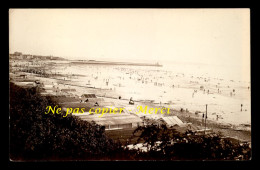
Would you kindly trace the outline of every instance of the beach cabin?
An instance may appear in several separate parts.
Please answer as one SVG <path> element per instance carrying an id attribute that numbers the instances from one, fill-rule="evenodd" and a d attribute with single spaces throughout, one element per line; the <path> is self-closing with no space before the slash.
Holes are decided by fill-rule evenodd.
<path id="1" fill-rule="evenodd" d="M 61 92 L 75 92 L 77 90 L 75 89 L 61 89 Z"/>
<path id="2" fill-rule="evenodd" d="M 26 88 L 36 87 L 36 84 L 33 82 L 14 82 L 16 85 Z"/>
<path id="3" fill-rule="evenodd" d="M 87 100 L 89 102 L 96 102 L 100 103 L 99 102 L 104 100 L 101 98 L 97 98 L 95 94 L 82 94 L 84 95 L 80 95 L 82 96 L 80 97 L 82 101 L 86 101 Z"/>
<path id="4" fill-rule="evenodd" d="M 82 114 L 73 114 L 73 115 L 78 117 L 82 120 L 90 122 L 94 121 L 96 123 L 102 126 L 105 126 L 105 130 L 117 130 L 124 129 L 135 128 L 142 125 L 143 120 L 138 117 L 131 114 L 128 114 L 123 112 L 120 114 L 108 114 L 110 113 L 105 114 L 101 117 L 100 118 L 100 114 L 89 114 L 89 112 L 86 112 Z"/>
<path id="5" fill-rule="evenodd" d="M 95 94 L 84 94 L 80 97 L 85 98 L 97 98 Z"/>
<path id="6" fill-rule="evenodd" d="M 168 127 L 172 127 L 176 126 L 183 127 L 187 126 L 187 124 L 182 122 L 177 116 L 168 116 L 166 117 L 161 117 L 158 121 L 161 123 L 159 124 L 164 124 L 168 126 Z"/>
<path id="7" fill-rule="evenodd" d="M 25 78 L 23 79 L 27 78 L 27 75 L 26 74 L 20 74 L 20 76 L 19 74 L 20 78 Z"/>
<path id="8" fill-rule="evenodd" d="M 188 131 L 192 132 L 196 135 L 204 135 L 205 133 L 205 129 L 202 129 L 197 126 L 196 126 L 191 123 L 185 123 L 180 120 L 177 116 L 169 116 L 165 117 L 162 117 L 160 120 L 159 118 L 160 124 L 164 124 L 169 127 L 172 128 L 173 128 L 180 133 L 186 133 Z M 206 134 L 210 134 L 212 133 L 212 129 L 207 128 L 206 130 Z"/>
<path id="9" fill-rule="evenodd" d="M 27 75 L 26 74 L 21 72 L 16 72 L 18 73 L 14 74 L 11 75 L 14 80 L 19 80 L 17 81 L 22 80 L 23 80 L 27 78 Z"/>
<path id="10" fill-rule="evenodd" d="M 93 102 L 92 104 L 88 103 L 81 103 L 75 102 L 77 103 L 71 102 L 62 102 L 64 103 L 60 103 L 60 106 L 65 110 L 67 110 L 67 108 L 76 109 L 74 108 L 79 108 L 79 110 L 84 109 L 85 112 L 88 112 L 91 108 L 95 108 L 96 110 L 96 107 L 93 107 Z"/>
<path id="11" fill-rule="evenodd" d="M 74 103 L 72 102 L 76 103 L 74 102 L 80 102 L 80 99 L 79 99 L 75 97 L 70 97 L 63 95 L 59 95 L 61 96 L 53 96 L 52 99 L 53 101 L 57 101 L 56 102 L 61 104 L 62 103 Z"/>

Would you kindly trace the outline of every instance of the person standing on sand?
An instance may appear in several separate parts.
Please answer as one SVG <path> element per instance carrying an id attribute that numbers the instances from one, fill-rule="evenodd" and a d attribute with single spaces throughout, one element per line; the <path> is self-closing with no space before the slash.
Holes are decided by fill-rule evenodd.
<path id="1" fill-rule="evenodd" d="M 242 110 L 243 104 L 241 104 L 241 112 Z"/>

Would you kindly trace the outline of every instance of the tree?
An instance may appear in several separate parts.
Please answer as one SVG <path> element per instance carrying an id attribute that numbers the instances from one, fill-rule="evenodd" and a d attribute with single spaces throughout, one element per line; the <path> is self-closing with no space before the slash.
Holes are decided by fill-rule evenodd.
<path id="1" fill-rule="evenodd" d="M 103 127 L 93 122 L 87 122 L 71 116 L 64 117 L 59 114 L 44 114 L 46 106 L 54 106 L 58 104 L 53 101 L 49 98 L 43 97 L 38 94 L 35 88 L 24 89 L 11 83 L 10 86 L 10 155 L 12 160 L 37 159 L 107 159 L 110 153 L 118 146 L 110 139 L 105 135 Z"/>
<path id="2" fill-rule="evenodd" d="M 142 132 L 138 140 L 138 142 L 143 140 L 144 146 L 148 146 L 148 152 L 139 154 L 139 158 L 145 157 L 149 157 L 149 159 L 172 160 L 234 160 L 240 157 L 246 160 L 250 159 L 251 149 L 248 144 L 241 144 L 238 142 L 233 142 L 230 140 L 225 138 L 220 134 L 213 134 L 209 136 L 205 135 L 197 136 L 189 132 L 183 134 L 179 133 L 173 128 L 168 128 L 165 124 L 160 127 L 156 125 L 149 125 L 144 127 L 139 127 L 134 133 L 138 131 Z"/>

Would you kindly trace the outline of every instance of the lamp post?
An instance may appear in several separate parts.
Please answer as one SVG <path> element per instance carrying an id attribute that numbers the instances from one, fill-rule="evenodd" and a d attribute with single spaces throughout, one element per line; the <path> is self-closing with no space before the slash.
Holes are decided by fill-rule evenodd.
<path id="1" fill-rule="evenodd" d="M 205 120 L 205 131 L 204 131 L 206 135 L 206 125 L 207 113 L 207 105 L 206 103 L 206 107 Z"/>

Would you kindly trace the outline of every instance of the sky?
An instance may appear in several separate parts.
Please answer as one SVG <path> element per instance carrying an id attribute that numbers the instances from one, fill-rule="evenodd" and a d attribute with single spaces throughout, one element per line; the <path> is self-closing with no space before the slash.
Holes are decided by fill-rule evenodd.
<path id="1" fill-rule="evenodd" d="M 234 65 L 243 67 L 242 70 L 250 68 L 250 9 L 9 9 L 9 41 L 10 53 L 17 51 L 27 54 L 59 56 L 70 59 L 83 59 L 131 61 L 172 62 L 193 62 L 209 64 L 215 64 L 231 66 Z"/>

